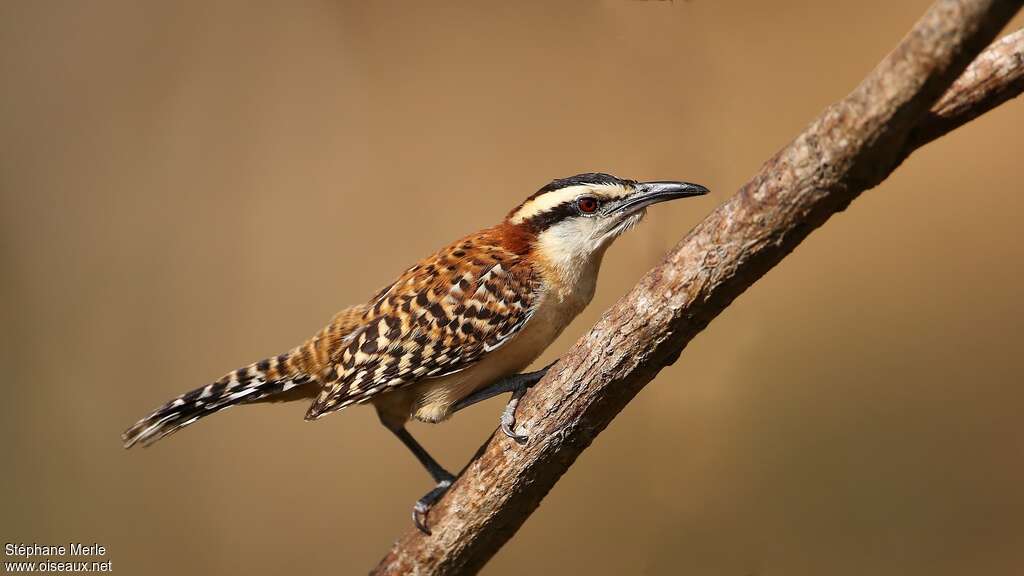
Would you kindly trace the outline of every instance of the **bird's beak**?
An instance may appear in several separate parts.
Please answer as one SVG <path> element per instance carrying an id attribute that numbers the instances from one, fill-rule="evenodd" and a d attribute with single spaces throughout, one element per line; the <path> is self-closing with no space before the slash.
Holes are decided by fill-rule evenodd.
<path id="1" fill-rule="evenodd" d="M 635 193 L 616 205 L 610 206 L 609 214 L 614 213 L 634 213 L 654 204 L 674 199 L 704 195 L 710 193 L 706 187 L 692 183 L 673 181 L 659 181 L 655 182 L 645 182 L 637 184 Z"/>

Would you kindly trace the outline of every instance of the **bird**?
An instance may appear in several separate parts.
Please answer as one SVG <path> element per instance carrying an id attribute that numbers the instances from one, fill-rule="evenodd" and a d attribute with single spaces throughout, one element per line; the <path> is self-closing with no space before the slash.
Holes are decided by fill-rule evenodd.
<path id="1" fill-rule="evenodd" d="M 463 408 L 503 393 L 512 393 L 499 421 L 502 432 L 518 444 L 529 439 L 515 429 L 515 413 L 520 399 L 552 366 L 521 374 L 592 300 L 603 256 L 614 240 L 641 222 L 651 204 L 709 193 L 702 185 L 679 181 L 638 182 L 602 173 L 586 173 L 551 181 L 519 203 L 500 223 L 463 237 L 413 265 L 363 303 L 341 310 L 326 326 L 298 347 L 227 373 L 222 378 L 172 399 L 132 426 L 122 435 L 123 446 L 149 445 L 209 415 L 240 404 L 311 401 L 306 420 L 316 420 L 354 404 L 373 404 L 381 422 L 409 449 L 434 480 L 435 486 L 414 504 L 412 515 L 415 526 L 429 535 L 428 512 L 456 480 L 406 430 L 407 421 L 442 422 Z"/>

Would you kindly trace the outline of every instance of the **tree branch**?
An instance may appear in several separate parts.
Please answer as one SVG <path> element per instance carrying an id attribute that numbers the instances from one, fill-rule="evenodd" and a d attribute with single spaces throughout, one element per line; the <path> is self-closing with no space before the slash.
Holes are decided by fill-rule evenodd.
<path id="1" fill-rule="evenodd" d="M 1021 0 L 938 0 L 898 45 L 849 96 L 828 108 L 790 144 L 765 163 L 757 175 L 697 226 L 581 339 L 525 398 L 518 419 L 531 438 L 524 447 L 500 434 L 493 435 L 470 462 L 446 497 L 431 511 L 432 536 L 412 530 L 401 538 L 375 569 L 374 574 L 464 574 L 477 572 L 523 523 L 563 473 L 629 401 L 665 366 L 673 363 L 687 343 L 737 297 L 836 212 L 842 210 L 863 191 L 880 183 L 915 149 L 1020 93 L 1024 85 L 1024 31 L 1013 34 L 990 48 L 954 83 L 971 61 L 1020 8 Z"/>
<path id="2" fill-rule="evenodd" d="M 1020 94 L 1024 89 L 1024 28 L 1004 37 L 985 50 L 965 71 L 913 130 L 907 146 L 907 155 L 915 149 L 936 139 Z"/>

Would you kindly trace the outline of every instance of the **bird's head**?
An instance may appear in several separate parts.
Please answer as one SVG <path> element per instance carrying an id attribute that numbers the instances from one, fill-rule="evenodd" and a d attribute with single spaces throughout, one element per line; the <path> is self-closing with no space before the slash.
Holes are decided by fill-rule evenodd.
<path id="1" fill-rule="evenodd" d="M 709 190 L 701 185 L 675 181 L 640 182 L 621 179 L 602 173 L 588 173 L 552 181 L 528 198 L 508 215 L 506 223 L 528 232 L 534 238 L 533 247 L 538 256 L 557 266 L 571 265 L 576 266 L 591 261 L 598 261 L 613 240 L 640 222 L 650 205 L 670 200 L 707 194 Z"/>

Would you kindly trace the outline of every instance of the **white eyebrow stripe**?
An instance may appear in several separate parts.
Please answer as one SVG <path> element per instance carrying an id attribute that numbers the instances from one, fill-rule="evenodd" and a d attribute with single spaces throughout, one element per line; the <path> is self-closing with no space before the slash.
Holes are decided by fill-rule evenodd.
<path id="1" fill-rule="evenodd" d="M 508 218 L 514 224 L 519 224 L 537 215 L 564 203 L 568 202 L 585 193 L 595 193 L 608 198 L 616 198 L 626 196 L 633 191 L 616 184 L 585 184 L 571 186 L 543 194 L 534 199 L 527 202 Z"/>

